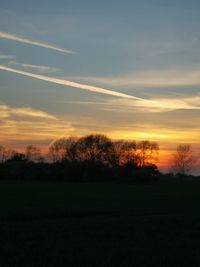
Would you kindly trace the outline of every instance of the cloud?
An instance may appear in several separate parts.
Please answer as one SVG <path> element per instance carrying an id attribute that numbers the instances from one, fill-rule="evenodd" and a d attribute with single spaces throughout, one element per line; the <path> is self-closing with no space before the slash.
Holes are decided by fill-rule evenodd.
<path id="1" fill-rule="evenodd" d="M 185 98 L 178 99 L 174 98 L 157 98 L 152 100 L 138 99 L 137 99 L 133 101 L 130 99 L 114 99 L 106 100 L 101 102 L 81 101 L 65 101 L 65 102 L 70 104 L 85 105 L 90 105 L 95 106 L 100 109 L 103 110 L 124 113 L 132 113 L 135 109 L 140 109 L 140 111 L 151 112 L 166 112 L 176 110 L 200 110 L 200 96 L 197 95 L 197 96 Z"/>
<path id="2" fill-rule="evenodd" d="M 35 121 L 21 120 L 19 121 L 13 118 L 5 120 L 0 120 L 0 125 L 1 129 L 0 136 L 1 141 L 4 145 L 7 144 L 13 144 L 14 147 L 19 145 L 21 142 L 26 143 L 39 143 L 47 144 L 56 138 L 64 134 L 69 135 L 74 132 L 74 129 L 70 122 L 58 120 L 45 120 Z"/>
<path id="3" fill-rule="evenodd" d="M 113 99 L 105 100 L 105 102 L 99 103 L 94 103 L 97 105 L 106 105 L 100 109 L 109 111 L 122 112 L 132 112 L 133 109 L 140 108 L 140 110 L 154 112 L 159 112 L 175 110 L 179 109 L 194 110 L 200 110 L 199 99 L 200 101 L 200 96 L 194 96 L 196 97 L 178 99 L 174 98 L 157 98 L 150 100 L 136 97 L 126 94 L 106 89 L 99 87 L 78 83 L 62 79 L 59 79 L 48 76 L 41 75 L 20 70 L 11 68 L 1 65 L 0 64 L 0 69 L 6 71 L 38 79 L 66 86 L 69 86 L 81 89 L 82 90 L 86 90 L 98 93 L 120 97 L 122 99 Z M 87 102 L 87 104 L 91 104 L 91 102 Z M 81 104 L 81 102 L 78 103 Z"/>
<path id="4" fill-rule="evenodd" d="M 136 101 L 135 105 L 136 107 L 145 108 L 145 109 L 153 112 L 154 110 L 155 112 L 170 111 L 179 109 L 186 110 L 200 110 L 200 107 L 199 102 L 196 101 L 197 98 L 195 97 L 193 98 L 184 98 L 180 99 L 172 98 L 158 98 L 151 101 L 145 101 L 147 100 L 140 101 Z M 125 104 L 131 106 L 131 103 L 127 101 L 126 100 L 127 103 Z"/>
<path id="5" fill-rule="evenodd" d="M 9 63 L 20 66 L 26 68 L 30 68 L 35 69 L 40 71 L 44 71 L 53 72 L 60 70 L 57 68 L 46 66 L 37 65 L 29 64 L 20 63 L 13 60 L 11 61 L 9 61 Z"/>
<path id="6" fill-rule="evenodd" d="M 126 75 L 120 77 L 120 76 L 115 77 L 115 76 L 101 77 L 95 76 L 97 77 L 74 77 L 82 81 L 94 82 L 107 85 L 108 86 L 116 86 L 120 87 L 124 86 L 128 87 L 147 88 L 169 87 L 182 86 L 200 86 L 200 68 L 195 69 L 183 70 L 174 69 L 164 70 L 156 70 L 152 71 L 138 72 L 130 73 Z"/>
<path id="7" fill-rule="evenodd" d="M 20 42 L 26 44 L 32 45 L 54 50 L 65 53 L 74 54 L 76 54 L 76 52 L 69 50 L 57 47 L 57 46 L 40 42 L 37 41 L 33 41 L 29 39 L 27 39 L 23 37 L 19 36 L 4 32 L 0 32 L 0 38 L 6 39 L 8 40 Z"/>
<path id="8" fill-rule="evenodd" d="M 1 144 L 15 148 L 19 148 L 21 149 L 28 144 L 34 144 L 38 145 L 47 146 L 51 141 L 64 136 L 78 135 L 81 136 L 90 133 L 92 128 L 99 124 L 95 120 L 89 117 L 81 116 L 82 117 L 72 116 L 67 117 L 59 116 L 55 116 L 39 109 L 35 109 L 28 107 L 14 107 L 0 102 L 0 136 Z"/>
<path id="9" fill-rule="evenodd" d="M 62 79 L 55 78 L 47 76 L 41 75 L 23 71 L 17 69 L 11 68 L 1 65 L 0 64 L 0 69 L 6 71 L 19 74 L 21 75 L 30 77 L 49 82 L 62 85 L 67 86 L 78 88 L 82 90 L 93 91 L 91 92 L 99 93 L 103 94 L 110 95 L 123 98 L 128 98 L 136 100 L 141 100 L 143 99 L 139 98 L 126 94 L 110 90 L 98 87 L 74 82 Z"/>
<path id="10" fill-rule="evenodd" d="M 27 68 L 31 68 L 44 71 L 57 71 L 60 69 L 56 68 L 47 66 L 36 65 L 28 64 L 23 64 L 22 62 L 21 66 Z"/>
<path id="11" fill-rule="evenodd" d="M 14 59 L 15 57 L 16 56 L 10 55 L 0 54 L 0 60 L 5 59 Z"/>
<path id="12" fill-rule="evenodd" d="M 13 108 L 5 104 L 0 104 L 0 119 L 12 117 L 10 116 L 20 116 L 40 118 L 47 119 L 56 119 L 56 117 L 43 111 L 36 109 L 35 109 L 28 107 Z"/>
<path id="13" fill-rule="evenodd" d="M 55 116 L 41 110 L 28 107 L 12 107 L 6 104 L 0 103 L 0 129 L 1 127 L 0 135 L 0 139 L 3 144 L 9 144 L 15 147 L 20 146 L 20 142 L 24 144 L 42 142 L 47 144 L 53 139 L 61 135 L 65 134 L 69 134 L 74 131 L 74 127 L 72 126 L 71 122 L 55 117 Z"/>
<path id="14" fill-rule="evenodd" d="M 26 108 L 27 107 L 23 108 L 16 108 L 11 112 L 19 116 L 23 116 L 36 117 L 50 119 L 56 119 L 56 117 L 45 112 L 40 110 L 36 110 L 31 108 Z"/>

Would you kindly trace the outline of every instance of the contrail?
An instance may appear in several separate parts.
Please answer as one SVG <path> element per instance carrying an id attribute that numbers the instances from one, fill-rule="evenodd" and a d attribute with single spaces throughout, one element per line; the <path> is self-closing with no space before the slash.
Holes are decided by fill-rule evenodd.
<path id="1" fill-rule="evenodd" d="M 132 102 L 125 102 L 121 103 L 126 106 L 130 106 L 130 105 L 134 104 L 135 107 L 147 108 L 151 109 L 166 110 L 187 109 L 200 109 L 199 105 L 191 105 L 189 101 L 185 101 L 185 99 L 181 100 L 165 99 L 150 100 L 137 97 L 122 93 L 106 89 L 99 87 L 78 83 L 62 79 L 55 78 L 47 76 L 37 74 L 23 71 L 16 69 L 7 67 L 3 65 L 0 65 L 0 70 L 2 70 L 26 76 L 53 83 L 62 85 L 67 86 L 78 88 L 82 90 L 90 91 L 103 94 L 110 95 L 118 97 L 125 99 L 130 99 L 135 100 L 132 104 Z M 170 104 L 169 106 L 169 102 L 170 100 Z"/>
<path id="2" fill-rule="evenodd" d="M 76 52 L 69 50 L 63 49 L 56 46 L 39 42 L 30 40 L 19 36 L 3 32 L 0 32 L 0 38 L 1 38 L 5 39 L 19 42 L 31 45 L 37 46 L 54 50 L 65 53 L 74 54 L 76 54 Z"/>
<path id="3" fill-rule="evenodd" d="M 84 90 L 91 91 L 97 93 L 105 94 L 119 97 L 123 98 L 127 98 L 137 100 L 144 101 L 144 99 L 136 97 L 126 94 L 110 90 L 94 86 L 92 86 L 75 82 L 62 79 L 55 78 L 47 76 L 41 75 L 23 71 L 16 69 L 11 68 L 1 65 L 0 64 L 0 69 L 6 71 L 19 74 L 22 75 L 34 78 L 41 80 L 46 81 L 57 84 L 73 87 L 78 88 Z"/>

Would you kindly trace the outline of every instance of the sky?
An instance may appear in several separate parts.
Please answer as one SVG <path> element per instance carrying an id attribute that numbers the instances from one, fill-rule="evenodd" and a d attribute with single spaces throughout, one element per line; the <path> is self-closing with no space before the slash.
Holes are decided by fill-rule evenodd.
<path id="1" fill-rule="evenodd" d="M 65 136 L 80 136 L 92 133 L 103 133 L 114 139 L 147 140 L 157 141 L 160 145 L 160 156 L 159 165 L 161 169 L 169 168 L 171 155 L 178 144 L 186 143 L 190 144 L 196 156 L 200 156 L 200 39 L 200 2 L 196 0 L 135 0 L 113 1 L 70 0 L 46 1 L 0 0 L 0 145 L 21 149 L 31 143 L 45 149 L 55 139 Z"/>

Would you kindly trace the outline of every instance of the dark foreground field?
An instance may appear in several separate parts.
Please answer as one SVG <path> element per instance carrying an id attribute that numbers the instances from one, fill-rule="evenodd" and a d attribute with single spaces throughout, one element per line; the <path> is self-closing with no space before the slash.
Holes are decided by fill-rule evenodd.
<path id="1" fill-rule="evenodd" d="M 77 184 L 52 183 L 9 182 L 0 182 L 0 266 L 37 266 L 93 266 L 121 266 L 141 266 L 200 266 L 200 183 L 186 184 L 156 185 L 151 186 L 139 185 L 135 186 L 131 185 Z"/>

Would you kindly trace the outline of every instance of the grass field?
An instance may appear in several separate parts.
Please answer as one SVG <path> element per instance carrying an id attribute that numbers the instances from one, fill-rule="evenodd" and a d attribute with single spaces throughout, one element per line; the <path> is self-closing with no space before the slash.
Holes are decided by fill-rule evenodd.
<path id="1" fill-rule="evenodd" d="M 0 182 L 0 266 L 71 266 L 118 266 L 123 267 L 138 266 L 200 266 L 200 183 L 161 185 L 136 185 L 79 184 L 24 182 Z"/>

